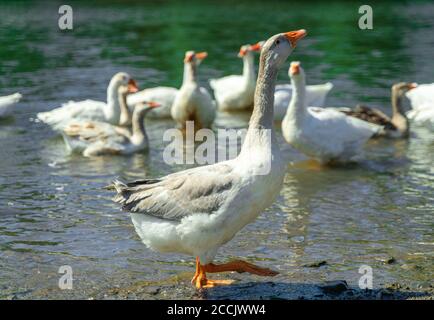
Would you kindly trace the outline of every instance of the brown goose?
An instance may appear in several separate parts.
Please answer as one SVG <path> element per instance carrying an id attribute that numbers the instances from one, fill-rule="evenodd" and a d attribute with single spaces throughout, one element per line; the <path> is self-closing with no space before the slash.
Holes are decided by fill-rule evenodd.
<path id="1" fill-rule="evenodd" d="M 400 82 L 392 86 L 391 93 L 392 117 L 390 117 L 378 109 L 365 106 L 366 105 L 357 105 L 355 109 L 343 108 L 338 109 L 347 115 L 363 120 L 367 122 L 381 126 L 383 129 L 375 136 L 383 136 L 393 138 L 398 138 L 407 137 L 409 132 L 409 122 L 402 109 L 402 98 L 406 92 L 416 87 L 416 84 L 412 83 Z"/>

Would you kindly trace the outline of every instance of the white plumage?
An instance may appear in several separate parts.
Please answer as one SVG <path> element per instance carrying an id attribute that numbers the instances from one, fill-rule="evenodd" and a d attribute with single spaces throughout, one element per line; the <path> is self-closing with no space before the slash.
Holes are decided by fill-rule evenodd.
<path id="1" fill-rule="evenodd" d="M 291 63 L 291 79 L 294 90 L 292 98 L 285 117 L 282 122 L 282 132 L 286 141 L 301 152 L 323 163 L 335 161 L 349 161 L 359 152 L 361 148 L 368 139 L 379 131 L 381 127 L 346 115 L 338 111 L 330 109 L 315 107 L 307 107 L 305 103 L 306 92 L 304 71 L 298 62 Z"/>
<path id="2" fill-rule="evenodd" d="M 127 104 L 131 111 L 132 111 L 135 105 L 149 101 L 152 101 L 160 104 L 160 107 L 154 109 L 147 113 L 146 117 L 151 118 L 171 118 L 171 108 L 175 99 L 178 89 L 170 87 L 156 87 L 154 88 L 148 88 L 140 91 L 136 93 L 130 94 L 127 98 Z"/>
<path id="3" fill-rule="evenodd" d="M 120 72 L 113 76 L 109 84 L 107 91 L 107 103 L 93 100 L 86 100 L 77 102 L 73 101 L 64 104 L 60 107 L 47 112 L 42 112 L 37 114 L 38 119 L 47 124 L 56 130 L 61 130 L 72 120 L 88 120 L 106 122 L 111 124 L 118 125 L 120 121 L 121 112 L 120 103 L 120 99 L 124 98 L 120 88 L 127 85 L 130 89 L 130 92 L 137 92 L 137 87 L 135 81 L 126 73 Z"/>
<path id="4" fill-rule="evenodd" d="M 283 120 L 292 97 L 293 87 L 291 84 L 281 84 L 276 86 L 274 97 L 274 115 L 275 121 L 279 121 Z M 332 90 L 333 86 L 332 82 L 327 82 L 327 83 L 315 85 L 306 85 L 306 95 L 305 97 L 307 106 L 321 107 L 324 106 L 325 100 L 328 94 Z M 290 69 L 289 68 L 288 73 L 290 78 Z"/>
<path id="5" fill-rule="evenodd" d="M 243 75 L 232 75 L 210 80 L 210 85 L 213 90 L 217 102 L 217 106 L 220 111 L 237 111 L 253 107 L 254 94 L 256 83 L 256 76 L 254 58 L 254 52 L 261 50 L 261 42 L 254 45 L 245 45 L 240 48 L 239 57 L 242 57 L 243 61 Z"/>
<path id="6" fill-rule="evenodd" d="M 13 108 L 13 106 L 21 100 L 22 96 L 20 93 L 16 93 L 11 95 L 0 97 L 0 118 L 9 116 L 12 112 Z"/>
<path id="7" fill-rule="evenodd" d="M 423 84 L 418 86 L 412 90 L 406 93 L 406 95 L 409 99 L 411 101 L 412 109 L 407 113 L 407 117 L 415 124 L 424 126 L 430 129 L 430 130 L 434 130 L 434 83 L 432 84 Z"/>
<path id="8" fill-rule="evenodd" d="M 207 56 L 206 52 L 196 53 L 192 51 L 188 51 L 185 56 L 184 65 L 184 74 L 182 86 L 177 93 L 171 109 L 172 118 L 178 123 L 180 127 L 184 128 L 187 121 L 194 121 L 195 128 L 210 128 L 214 120 L 216 111 L 215 105 L 210 94 L 205 88 L 200 86 L 197 82 L 196 76 L 198 64 Z"/>

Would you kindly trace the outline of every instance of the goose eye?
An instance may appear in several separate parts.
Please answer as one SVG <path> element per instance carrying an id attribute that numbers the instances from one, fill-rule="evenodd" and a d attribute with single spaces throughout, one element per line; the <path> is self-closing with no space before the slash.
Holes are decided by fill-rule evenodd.
<path id="1" fill-rule="evenodd" d="M 279 45 L 280 44 L 280 40 L 278 40 L 280 39 L 276 40 L 276 44 Z"/>

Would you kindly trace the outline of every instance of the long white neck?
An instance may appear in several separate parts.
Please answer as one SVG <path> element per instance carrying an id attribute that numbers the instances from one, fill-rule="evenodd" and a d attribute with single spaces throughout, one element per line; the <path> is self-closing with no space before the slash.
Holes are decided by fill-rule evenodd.
<path id="1" fill-rule="evenodd" d="M 148 110 L 148 109 L 143 108 L 137 110 L 133 113 L 132 120 L 132 135 L 130 139 L 132 144 L 137 145 L 135 146 L 147 145 L 148 143 L 148 139 L 145 128 L 144 123 L 144 118 Z"/>
<path id="2" fill-rule="evenodd" d="M 119 92 L 118 99 L 118 101 L 120 109 L 120 114 L 119 125 L 122 126 L 130 126 L 132 122 L 131 112 L 130 111 L 127 104 L 127 92 Z"/>
<path id="3" fill-rule="evenodd" d="M 254 108 L 250 119 L 249 126 L 243 146 L 240 154 L 249 153 L 250 148 L 266 148 L 270 151 L 272 146 L 277 146 L 273 125 L 274 118 L 273 111 L 275 86 L 277 75 L 277 69 L 269 65 L 265 62 L 265 55 L 261 55 L 260 63 L 254 99 Z"/>
<path id="4" fill-rule="evenodd" d="M 115 82 L 111 81 L 108 87 L 107 92 L 107 108 L 104 109 L 105 114 L 107 121 L 111 123 L 112 124 L 117 125 L 119 124 L 120 116 L 119 95 L 118 88 L 119 90 L 119 85 Z"/>
<path id="5" fill-rule="evenodd" d="M 196 67 L 194 62 L 186 62 L 188 63 L 184 63 L 184 69 L 183 80 L 183 84 L 190 83 L 195 83 L 196 81 Z"/>
<path id="6" fill-rule="evenodd" d="M 300 123 L 304 118 L 307 112 L 306 103 L 305 104 L 306 91 L 305 78 L 303 73 L 301 76 L 297 77 L 297 79 L 291 78 L 292 90 L 292 94 L 290 102 L 287 111 L 283 120 L 283 122 L 293 122 Z"/>
<path id="7" fill-rule="evenodd" d="M 253 53 L 250 51 L 244 55 L 243 60 L 243 76 L 246 81 L 247 84 L 251 83 L 255 81 L 255 72 L 254 57 Z"/>

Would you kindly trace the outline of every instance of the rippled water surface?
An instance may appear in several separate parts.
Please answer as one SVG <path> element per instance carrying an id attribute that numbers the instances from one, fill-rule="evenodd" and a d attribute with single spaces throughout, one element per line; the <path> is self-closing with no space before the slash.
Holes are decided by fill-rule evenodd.
<path id="1" fill-rule="evenodd" d="M 139 283 L 150 283 L 156 286 L 178 281 L 180 286 L 188 287 L 188 279 L 194 270 L 192 257 L 170 254 L 163 255 L 146 249 L 135 233 L 129 216 L 111 202 L 112 193 L 102 188 L 116 177 L 127 179 L 155 177 L 179 170 L 183 166 L 168 166 L 162 160 L 164 130 L 173 127 L 172 121 L 146 121 L 151 147 L 150 153 L 127 157 L 105 157 L 90 159 L 68 154 L 61 139 L 46 126 L 33 121 L 37 112 L 51 109 L 69 100 L 95 99 L 104 100 L 107 83 L 115 72 L 123 70 L 133 74 L 142 88 L 163 85 L 179 87 L 182 79 L 182 59 L 186 49 L 207 50 L 209 55 L 200 68 L 200 80 L 206 87 L 208 78 L 241 72 L 241 61 L 235 56 L 241 44 L 259 41 L 278 32 L 305 27 L 310 33 L 298 46 L 290 59 L 303 61 L 309 83 L 333 82 L 335 86 L 327 101 L 329 106 L 352 106 L 361 102 L 380 107 L 389 112 L 390 85 L 399 81 L 434 82 L 434 4 L 429 2 L 385 3 L 374 6 L 374 30 L 361 31 L 357 26 L 359 4 L 355 2 L 316 2 L 312 4 L 289 4 L 267 1 L 267 6 L 248 1 L 233 5 L 228 2 L 212 5 L 198 2 L 193 4 L 117 2 L 79 2 L 74 5 L 74 31 L 62 32 L 57 29 L 58 3 L 8 1 L 0 3 L 0 96 L 20 91 L 25 97 L 17 106 L 13 117 L 0 121 L 0 298 L 81 298 L 100 297 L 114 288 L 124 288 Z M 320 283 L 326 280 L 343 279 L 357 286 L 360 265 L 372 266 L 374 274 L 374 288 L 393 282 L 403 282 L 413 287 L 431 282 L 433 278 L 434 135 L 422 128 L 413 128 L 409 141 L 376 140 L 369 143 L 359 164 L 338 168 L 314 169 L 293 164 L 304 157 L 279 140 L 289 161 L 284 186 L 278 200 L 257 219 L 220 250 L 217 261 L 238 257 L 277 269 L 281 274 L 273 279 L 261 279 L 247 275 L 236 275 L 240 282 L 272 280 L 281 283 Z M 74 290 L 64 292 L 57 287 L 61 265 L 71 265 L 74 273 Z M 328 263 L 320 268 L 310 268 L 305 265 L 324 260 Z M 191 298 L 173 291 L 164 297 Z M 288 82 L 286 71 L 282 70 L 278 81 Z M 220 115 L 219 125 L 234 120 Z M 392 256 L 396 262 L 385 263 Z"/>

